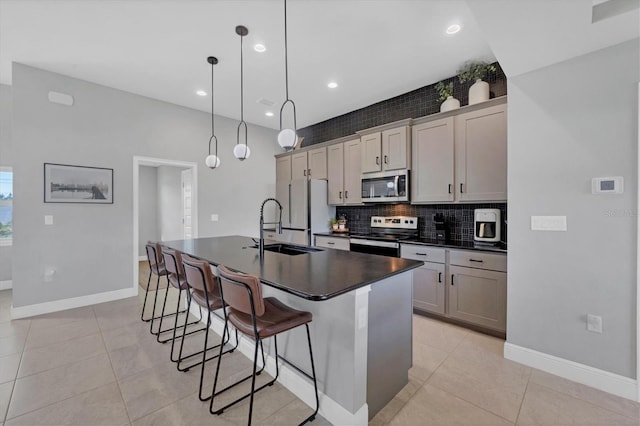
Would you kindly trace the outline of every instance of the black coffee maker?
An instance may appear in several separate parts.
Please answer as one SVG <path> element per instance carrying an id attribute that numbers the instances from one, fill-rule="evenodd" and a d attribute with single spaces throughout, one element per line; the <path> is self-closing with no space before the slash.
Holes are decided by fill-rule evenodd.
<path id="1" fill-rule="evenodd" d="M 448 231 L 447 226 L 444 215 L 441 213 L 435 213 L 433 216 L 433 222 L 435 227 L 436 235 L 436 241 L 439 243 L 445 243 L 448 238 Z"/>

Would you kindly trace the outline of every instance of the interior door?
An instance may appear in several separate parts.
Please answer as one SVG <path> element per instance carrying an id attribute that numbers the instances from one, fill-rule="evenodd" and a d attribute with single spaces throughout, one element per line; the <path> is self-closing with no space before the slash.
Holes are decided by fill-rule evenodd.
<path id="1" fill-rule="evenodd" d="M 181 172 L 182 188 L 183 212 L 183 239 L 193 239 L 192 213 L 192 206 L 193 202 L 192 195 L 192 169 L 186 169 Z"/>

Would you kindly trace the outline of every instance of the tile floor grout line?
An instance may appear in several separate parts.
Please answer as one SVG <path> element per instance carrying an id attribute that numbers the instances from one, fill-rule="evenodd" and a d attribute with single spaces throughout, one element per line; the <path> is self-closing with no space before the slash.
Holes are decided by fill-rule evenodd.
<path id="1" fill-rule="evenodd" d="M 522 399 L 519 406 L 518 411 L 515 423 L 517 426 L 524 403 L 531 379 L 532 373 L 533 373 L 533 369 L 531 369 L 524 392 L 523 393 Z"/>
<path id="2" fill-rule="evenodd" d="M 6 423 L 13 396 L 15 389 L 16 383 L 18 380 L 18 375 L 21 367 L 26 345 L 26 341 L 31 329 L 32 323 L 30 320 L 25 339 L 25 343 L 22 348 L 20 355 L 20 360 L 17 368 L 15 374 L 11 391 L 9 396 L 9 400 L 7 405 L 6 410 L 3 416 L 3 425 Z"/>
<path id="3" fill-rule="evenodd" d="M 98 322 L 98 327 L 100 336 L 104 346 L 115 381 L 116 385 L 118 388 L 118 392 L 121 399 L 126 412 L 129 424 L 132 424 L 131 416 L 130 416 L 128 407 L 124 399 L 120 385 L 120 381 L 113 365 L 113 361 L 112 361 L 110 352 L 107 348 L 107 345 L 101 329 Z M 94 312 L 94 317 L 96 314 L 92 307 L 92 311 Z M 97 316 L 96 319 L 97 321 Z"/>

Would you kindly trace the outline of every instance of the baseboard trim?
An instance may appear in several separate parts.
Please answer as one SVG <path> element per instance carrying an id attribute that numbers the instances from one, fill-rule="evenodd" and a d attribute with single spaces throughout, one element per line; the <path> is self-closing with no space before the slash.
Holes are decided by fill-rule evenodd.
<path id="1" fill-rule="evenodd" d="M 24 318 L 54 312 L 97 304 L 127 298 L 137 296 L 138 292 L 138 288 L 127 288 L 123 289 L 107 292 L 47 302 L 17 307 L 11 306 L 11 319 L 17 319 Z"/>
<path id="2" fill-rule="evenodd" d="M 12 280 L 3 280 L 5 281 L 0 281 L 0 291 L 3 290 L 7 290 L 12 289 Z"/>
<path id="3" fill-rule="evenodd" d="M 633 379 L 575 362 L 506 342 L 504 346 L 504 357 L 508 359 L 564 378 L 573 381 L 625 398 L 638 402 L 638 394 L 637 381 Z"/>
<path id="4" fill-rule="evenodd" d="M 147 256 L 138 256 L 138 261 L 145 261 L 149 260 L 147 258 Z"/>
<path id="5" fill-rule="evenodd" d="M 368 425 L 368 406 L 366 403 L 355 413 L 351 413 L 331 398 L 319 391 L 319 414 L 332 424 L 339 425 Z M 279 367 L 280 372 L 278 382 L 293 393 L 311 408 L 315 408 L 315 392 L 312 382 L 284 363 L 280 362 Z M 249 360 L 253 360 L 254 348 L 253 342 L 248 339 L 240 339 L 237 350 L 247 357 Z M 212 315 L 211 329 L 221 336 L 224 328 L 224 320 Z M 266 371 L 273 376 L 275 375 L 275 358 L 270 355 L 266 355 Z M 190 312 L 194 315 L 199 315 L 198 306 L 190 306 Z M 230 344 L 235 343 L 234 338 L 235 333 L 231 333 L 232 338 Z M 206 315 L 202 322 L 206 322 Z"/>

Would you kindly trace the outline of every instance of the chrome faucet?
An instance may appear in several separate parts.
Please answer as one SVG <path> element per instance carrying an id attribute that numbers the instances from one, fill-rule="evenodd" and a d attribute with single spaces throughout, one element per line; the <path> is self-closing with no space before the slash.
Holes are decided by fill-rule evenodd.
<path id="1" fill-rule="evenodd" d="M 261 260 L 264 256 L 264 224 L 277 224 L 278 228 L 277 230 L 279 234 L 282 234 L 282 211 L 283 209 L 281 203 L 277 199 L 273 198 L 267 198 L 262 202 L 260 210 L 260 226 L 259 252 Z M 274 201 L 278 205 L 279 209 L 279 217 L 278 222 L 264 222 L 264 208 L 265 204 L 270 201 Z"/>

